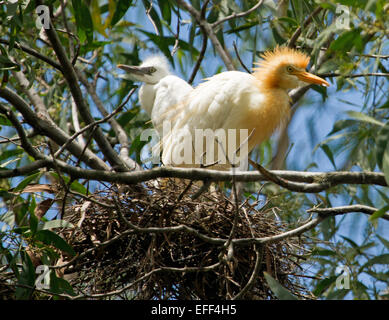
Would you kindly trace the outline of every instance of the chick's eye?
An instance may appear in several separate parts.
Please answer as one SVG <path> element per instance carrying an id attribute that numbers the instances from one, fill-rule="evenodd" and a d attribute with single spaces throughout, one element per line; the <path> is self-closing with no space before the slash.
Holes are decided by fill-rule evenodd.
<path id="1" fill-rule="evenodd" d="M 294 69 L 290 66 L 287 66 L 287 72 L 291 73 L 293 70 Z"/>
<path id="2" fill-rule="evenodd" d="M 156 68 L 152 67 L 150 67 L 149 72 L 152 73 L 156 72 Z"/>

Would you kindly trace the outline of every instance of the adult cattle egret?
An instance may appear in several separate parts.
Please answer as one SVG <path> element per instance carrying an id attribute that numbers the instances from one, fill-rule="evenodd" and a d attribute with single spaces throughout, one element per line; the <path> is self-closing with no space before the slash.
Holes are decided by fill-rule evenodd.
<path id="1" fill-rule="evenodd" d="M 161 55 L 156 55 L 148 58 L 139 66 L 131 66 L 120 64 L 117 67 L 129 73 L 134 80 L 144 82 L 139 91 L 139 98 L 141 106 L 148 114 L 152 121 L 154 127 L 158 132 L 161 139 L 163 136 L 162 129 L 164 120 L 169 120 L 175 116 L 177 110 L 177 106 L 184 98 L 187 94 L 193 90 L 192 86 L 182 79 L 172 74 L 169 70 L 167 59 Z"/>
<path id="2" fill-rule="evenodd" d="M 228 150 L 230 143 L 228 134 L 226 133 L 227 140 L 226 147 L 223 151 L 225 157 L 233 152 L 242 144 L 239 135 L 240 129 L 247 129 L 248 135 L 248 145 L 247 152 L 251 151 L 254 147 L 270 137 L 277 127 L 287 120 L 290 114 L 290 101 L 288 90 L 307 84 L 317 84 L 325 86 L 329 86 L 328 82 L 317 76 L 309 73 L 305 70 L 310 60 L 308 56 L 302 52 L 285 47 L 278 47 L 272 51 L 265 52 L 262 56 L 262 60 L 252 74 L 235 71 L 224 72 L 211 77 L 191 91 L 178 107 L 178 114 L 175 118 L 172 133 L 164 138 L 163 147 L 163 163 L 175 166 L 189 166 L 198 167 L 199 158 L 203 159 L 205 148 L 197 148 L 192 140 L 192 148 L 194 152 L 191 159 L 192 164 L 176 162 L 177 159 L 182 160 L 181 153 L 190 150 L 185 148 L 180 140 L 178 132 L 183 131 L 193 139 L 196 135 L 196 129 L 209 129 L 213 131 L 235 129 L 237 133 L 233 145 L 235 150 Z M 211 167 L 213 169 L 229 170 L 230 166 L 228 162 Z M 216 155 L 216 160 L 221 159 L 221 154 L 217 150 L 219 142 L 213 145 Z"/>

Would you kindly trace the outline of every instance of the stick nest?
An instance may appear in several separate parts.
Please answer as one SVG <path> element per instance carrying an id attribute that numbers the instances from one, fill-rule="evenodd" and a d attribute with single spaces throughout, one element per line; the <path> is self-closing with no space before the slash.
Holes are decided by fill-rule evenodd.
<path id="1" fill-rule="evenodd" d="M 197 235 L 186 230 L 175 232 L 166 232 L 141 229 L 135 230 L 131 226 L 158 229 L 183 225 L 190 227 L 202 234 L 212 238 L 226 239 L 250 238 L 254 237 L 261 238 L 280 234 L 288 229 L 286 225 L 276 221 L 269 202 L 264 206 L 252 199 L 244 201 L 236 211 L 236 203 L 220 191 L 206 192 L 196 199 L 191 198 L 199 188 L 194 184 L 189 190 L 184 183 L 166 179 L 141 185 L 119 186 L 97 192 L 91 197 L 94 201 L 84 200 L 67 208 L 65 219 L 79 226 L 63 234 L 65 238 L 81 256 L 70 266 L 65 269 L 65 276 L 75 289 L 91 295 L 111 292 L 124 298 L 143 299 L 231 299 L 243 290 L 242 299 L 276 299 L 264 276 L 264 270 L 291 292 L 302 298 L 310 295 L 300 284 L 297 275 L 299 266 L 296 257 L 304 246 L 304 238 L 286 239 L 261 245 L 236 245 L 227 247 L 203 240 Z M 259 256 L 257 272 L 253 275 L 257 255 Z"/>

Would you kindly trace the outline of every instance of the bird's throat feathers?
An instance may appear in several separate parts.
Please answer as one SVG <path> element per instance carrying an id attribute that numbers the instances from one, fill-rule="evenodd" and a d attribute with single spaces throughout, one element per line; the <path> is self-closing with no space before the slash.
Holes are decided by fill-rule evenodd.
<path id="1" fill-rule="evenodd" d="M 284 126 L 289 121 L 290 115 L 290 98 L 286 91 L 279 89 L 267 89 L 261 88 L 261 91 L 264 95 L 265 99 L 261 107 L 253 109 L 252 110 L 245 121 L 249 130 L 249 135 L 251 132 L 251 136 L 249 140 L 249 151 L 257 145 L 270 138 L 276 129 Z"/>

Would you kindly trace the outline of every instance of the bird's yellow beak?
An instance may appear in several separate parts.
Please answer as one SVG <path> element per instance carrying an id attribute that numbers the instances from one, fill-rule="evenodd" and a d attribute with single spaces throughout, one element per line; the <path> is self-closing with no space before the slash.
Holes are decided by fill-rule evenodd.
<path id="1" fill-rule="evenodd" d="M 300 71 L 295 73 L 295 74 L 299 79 L 300 80 L 309 83 L 317 84 L 329 87 L 330 85 L 328 82 L 321 78 L 315 75 L 305 71 Z"/>

